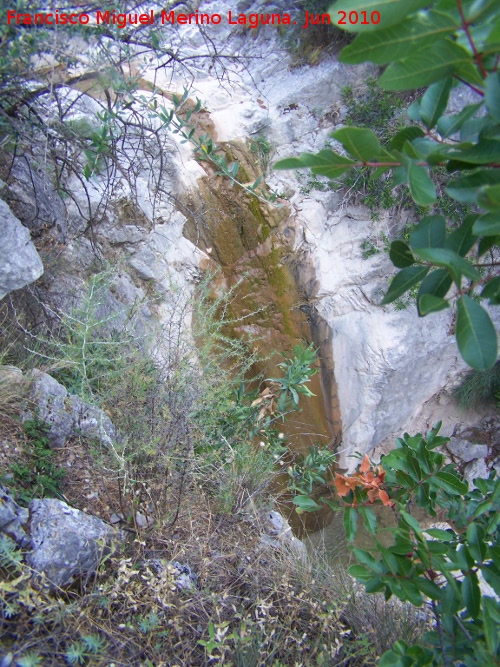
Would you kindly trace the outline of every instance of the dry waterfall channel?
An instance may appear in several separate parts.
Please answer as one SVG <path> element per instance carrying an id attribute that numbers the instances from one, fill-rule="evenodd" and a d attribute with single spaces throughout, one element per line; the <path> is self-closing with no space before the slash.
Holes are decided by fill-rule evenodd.
<path id="1" fill-rule="evenodd" d="M 464 369 L 449 331 L 449 314 L 434 315 L 432 328 L 420 321 L 413 307 L 400 312 L 378 307 L 392 265 L 383 253 L 363 261 L 361 243 L 383 231 L 392 234 L 402 222 L 389 217 L 373 223 L 367 208 L 345 204 L 341 193 L 304 188 L 304 179 L 293 172 L 273 172 L 271 164 L 278 158 L 321 149 L 334 129 L 340 126 L 345 113 L 340 92 L 345 85 L 360 86 L 370 73 L 369 67 L 352 68 L 338 63 L 334 56 L 327 57 L 315 66 L 289 67 L 291 58 L 274 28 L 267 26 L 251 31 L 220 24 L 209 28 L 237 60 L 229 67 L 227 80 L 221 80 L 203 69 L 197 70 L 189 94 L 203 101 L 202 127 L 222 149 L 228 161 L 238 160 L 242 181 L 250 183 L 264 171 L 267 186 L 278 194 L 277 206 L 268 205 L 242 191 L 201 163 L 176 138 L 175 180 L 178 209 L 169 216 L 178 223 L 168 231 L 169 244 L 165 243 L 162 224 L 154 228 L 146 242 L 150 254 L 167 262 L 170 269 L 188 264 L 221 269 L 221 278 L 229 288 L 244 277 L 236 306 L 238 316 L 258 311 L 246 324 L 266 349 L 288 350 L 299 340 L 313 341 L 320 351 L 322 373 L 314 390 L 318 397 L 301 415 L 297 430 L 307 434 L 299 448 L 316 441 L 338 447 L 341 467 L 353 467 L 357 460 L 348 457 L 353 452 L 384 451 L 404 429 L 421 429 L 443 418 L 444 432 L 450 434 L 458 416 L 439 392 Z M 162 89 L 181 90 L 188 83 L 182 78 L 162 81 L 159 71 L 150 70 L 143 77 Z M 182 26 L 178 38 L 195 53 L 202 40 L 197 26 Z M 224 15 L 230 6 L 216 1 L 209 8 Z M 139 252 L 130 262 L 137 268 L 149 263 Z M 269 152 L 264 161 L 255 148 L 261 141 Z M 162 238 L 160 245 L 154 245 L 154 239 Z"/>

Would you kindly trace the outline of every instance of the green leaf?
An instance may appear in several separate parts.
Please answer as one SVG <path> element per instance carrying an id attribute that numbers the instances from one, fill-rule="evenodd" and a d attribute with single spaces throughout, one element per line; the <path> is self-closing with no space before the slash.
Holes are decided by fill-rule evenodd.
<path id="1" fill-rule="evenodd" d="M 493 367 L 497 359 L 497 338 L 495 329 L 487 312 L 477 303 L 467 296 L 461 296 L 457 303 L 456 335 L 458 347 L 463 358 L 471 367 L 482 371 Z"/>
<path id="2" fill-rule="evenodd" d="M 452 250 L 464 258 L 477 240 L 477 238 L 472 232 L 473 226 L 478 217 L 477 215 L 467 215 L 459 228 L 454 231 L 445 241 L 445 247 Z"/>
<path id="3" fill-rule="evenodd" d="M 478 142 L 480 135 L 489 123 L 489 119 L 488 116 L 478 118 L 472 118 L 466 121 L 463 125 L 460 131 L 460 141 L 465 142 Z"/>
<path id="4" fill-rule="evenodd" d="M 390 251 L 389 255 L 392 262 L 397 268 L 404 268 L 413 265 L 415 262 L 415 260 L 408 245 L 402 241 L 398 240 L 391 243 Z"/>
<path id="5" fill-rule="evenodd" d="M 407 166 L 408 181 L 412 198 L 418 204 L 422 206 L 427 206 L 433 203 L 437 200 L 435 187 L 433 182 L 428 173 L 427 169 L 418 165 L 412 160 L 407 160 Z"/>
<path id="6" fill-rule="evenodd" d="M 452 74 L 461 63 L 470 63 L 470 56 L 466 50 L 449 39 L 441 39 L 430 48 L 413 54 L 401 61 L 392 64 L 388 67 L 379 80 L 379 86 L 386 90 L 406 90 L 424 87 Z"/>
<path id="7" fill-rule="evenodd" d="M 484 529 L 475 522 L 471 522 L 467 528 L 466 535 L 469 545 L 469 550 L 475 560 L 477 565 L 480 565 L 483 561 L 486 555 L 487 549 L 487 545 L 485 541 Z"/>
<path id="8" fill-rule="evenodd" d="M 354 162 L 346 157 L 338 154 L 328 149 L 324 149 L 315 154 L 305 153 L 300 156 L 302 163 L 311 169 L 313 173 L 317 174 L 324 175 L 330 178 L 335 178 L 351 168 Z"/>
<path id="9" fill-rule="evenodd" d="M 409 126 L 399 131 L 392 139 L 390 143 L 390 150 L 396 150 L 401 151 L 403 147 L 407 141 L 412 141 L 415 139 L 420 138 L 425 136 L 425 134 L 421 128 L 417 126 Z"/>
<path id="10" fill-rule="evenodd" d="M 357 510 L 352 507 L 346 507 L 344 510 L 344 519 L 343 519 L 346 538 L 349 541 L 353 541 L 356 535 L 357 529 Z"/>
<path id="11" fill-rule="evenodd" d="M 438 297 L 445 297 L 449 290 L 453 282 L 449 272 L 445 269 L 437 269 L 428 274 L 422 282 L 418 294 L 418 298 L 425 294 L 429 294 Z"/>
<path id="12" fill-rule="evenodd" d="M 345 127 L 334 132 L 331 136 L 342 144 L 347 152 L 362 162 L 366 162 L 378 154 L 382 150 L 381 145 L 377 137 L 372 130 L 354 127 Z"/>
<path id="13" fill-rule="evenodd" d="M 288 158 L 278 161 L 274 166 L 275 169 L 293 169 L 310 168 L 313 173 L 326 176 L 330 178 L 336 178 L 352 167 L 355 163 L 351 160 L 328 149 L 320 150 L 318 154 L 305 153 L 301 154 L 299 158 Z"/>
<path id="14" fill-rule="evenodd" d="M 420 12 L 400 25 L 378 30 L 374 32 L 358 34 L 354 42 L 343 49 L 340 56 L 340 61 L 352 64 L 357 64 L 368 61 L 383 65 L 403 59 L 416 51 L 420 51 L 432 44 L 441 35 L 445 35 L 454 31 L 457 26 L 455 21 L 449 16 L 435 11 Z"/>
<path id="15" fill-rule="evenodd" d="M 430 529 L 426 529 L 425 532 L 432 537 L 441 541 L 446 542 L 454 541 L 456 538 L 456 534 L 451 530 L 445 530 L 432 528 Z"/>
<path id="16" fill-rule="evenodd" d="M 422 577 L 420 577 L 415 579 L 415 582 L 419 590 L 426 596 L 434 600 L 439 600 L 443 599 L 444 594 L 441 588 L 431 581 Z"/>
<path id="17" fill-rule="evenodd" d="M 423 279 L 429 271 L 429 267 L 414 266 L 404 268 L 394 277 L 384 298 L 381 303 L 382 306 L 392 302 L 411 288 Z"/>
<path id="18" fill-rule="evenodd" d="M 462 585 L 462 590 L 463 598 L 470 616 L 474 619 L 477 619 L 479 615 L 481 599 L 481 594 L 477 575 L 475 572 L 471 572 L 465 576 Z"/>
<path id="19" fill-rule="evenodd" d="M 330 14 L 333 24 L 347 31 L 360 33 L 377 31 L 400 23 L 411 13 L 426 6 L 429 3 L 424 0 L 339 0 L 330 10 Z M 378 11 L 380 15 L 380 22 L 377 24 L 364 25 L 359 22 L 351 26 L 347 20 L 345 25 L 340 25 L 339 21 L 342 20 L 342 16 L 341 11 L 347 12 L 347 17 L 352 10 L 360 12 L 366 11 L 367 16 L 371 16 L 372 11 Z"/>
<path id="20" fill-rule="evenodd" d="M 414 661 L 410 658 L 396 654 L 393 650 L 387 650 L 381 657 L 379 663 L 378 662 L 379 667 L 412 667 Z"/>
<path id="21" fill-rule="evenodd" d="M 458 287 L 460 287 L 461 277 L 463 275 L 472 280 L 476 281 L 480 280 L 480 273 L 466 260 L 453 251 L 447 248 L 420 248 L 414 250 L 414 254 L 422 260 L 430 262 L 435 265 L 443 267 L 448 269 Z"/>
<path id="22" fill-rule="evenodd" d="M 359 513 L 362 517 L 364 519 L 364 523 L 366 528 L 371 534 L 375 535 L 377 531 L 377 518 L 374 512 L 368 507 L 362 507 L 362 506 L 358 508 Z"/>
<path id="23" fill-rule="evenodd" d="M 440 118 L 437 124 L 437 131 L 445 138 L 453 136 L 455 133 L 459 132 L 462 127 L 467 120 L 475 115 L 476 112 L 482 107 L 482 103 L 468 105 L 456 115 L 446 116 Z"/>
<path id="24" fill-rule="evenodd" d="M 477 202 L 477 196 L 480 188 L 486 185 L 495 185 L 500 184 L 500 170 L 496 169 L 481 169 L 471 174 L 452 181 L 446 187 L 446 192 L 455 200 L 463 202 Z"/>
<path id="25" fill-rule="evenodd" d="M 420 103 L 420 116 L 426 126 L 429 130 L 435 126 L 445 110 L 447 106 L 453 80 L 451 77 L 447 77 L 429 86 Z"/>
<path id="26" fill-rule="evenodd" d="M 403 154 L 415 160 L 420 161 L 421 157 L 420 153 L 417 150 L 415 144 L 409 141 L 406 141 L 404 145 L 402 150 Z"/>
<path id="27" fill-rule="evenodd" d="M 443 247 L 446 237 L 446 219 L 442 216 L 428 216 L 423 218 L 410 235 L 409 242 L 412 249 L 421 248 Z"/>
<path id="28" fill-rule="evenodd" d="M 498 650 L 500 643 L 500 613 L 498 601 L 491 597 L 485 597 L 483 599 L 483 606 L 484 610 L 483 617 L 483 626 L 488 649 L 492 655 L 498 655 Z"/>
<path id="29" fill-rule="evenodd" d="M 500 305 L 500 276 L 496 277 L 491 279 L 484 287 L 481 293 L 481 297 L 490 299 L 489 303 L 493 305 Z"/>
<path id="30" fill-rule="evenodd" d="M 500 576 L 497 570 L 493 564 L 489 564 L 480 569 L 487 583 L 492 587 L 496 594 L 500 596 Z"/>
<path id="31" fill-rule="evenodd" d="M 491 186 L 484 186 L 479 190 L 477 199 L 479 206 L 488 211 L 493 212 L 500 218 L 500 185 L 493 185 Z"/>
<path id="32" fill-rule="evenodd" d="M 420 104 L 418 100 L 416 100 L 408 107 L 407 112 L 407 116 L 412 120 L 415 122 L 419 122 L 421 121 L 420 112 Z"/>
<path id="33" fill-rule="evenodd" d="M 367 593 L 374 593 L 379 592 L 387 588 L 385 584 L 379 579 L 381 578 L 376 577 L 371 580 L 365 584 L 365 589 Z"/>
<path id="34" fill-rule="evenodd" d="M 420 159 L 428 163 L 429 166 L 433 166 L 440 163 L 443 159 L 440 153 L 442 145 L 438 142 L 428 137 L 421 137 L 413 140 L 412 144 L 419 158 Z"/>
<path id="35" fill-rule="evenodd" d="M 488 139 L 482 139 L 471 147 L 466 149 L 451 147 L 447 149 L 443 149 L 442 153 L 451 161 L 455 161 L 469 164 L 486 165 L 500 163 L 500 141 Z"/>
<path id="36" fill-rule="evenodd" d="M 373 578 L 373 574 L 367 570 L 367 568 L 362 565 L 358 564 L 354 564 L 348 568 L 349 574 L 356 579 L 362 582 L 366 582 Z"/>
<path id="37" fill-rule="evenodd" d="M 448 553 L 449 549 L 449 545 L 442 543 L 434 541 L 427 541 L 427 548 L 430 554 L 434 555 L 443 555 Z M 436 564 L 437 567 L 437 563 Z"/>
<path id="38" fill-rule="evenodd" d="M 490 33 L 486 41 L 485 45 L 485 49 L 489 51 L 491 49 L 495 54 L 500 46 L 500 16 L 497 16 L 493 23 L 492 22 Z"/>
<path id="39" fill-rule="evenodd" d="M 480 241 L 478 245 L 478 257 L 482 256 L 491 249 L 494 245 L 500 245 L 500 236 L 499 235 L 495 236 L 484 236 Z"/>
<path id="40" fill-rule="evenodd" d="M 416 535 L 422 535 L 422 529 L 420 525 L 416 519 L 412 515 L 405 511 L 401 509 L 399 512 L 400 516 L 404 523 L 414 531 Z"/>
<path id="41" fill-rule="evenodd" d="M 468 484 L 465 482 L 460 480 L 458 476 L 449 472 L 438 471 L 430 480 L 431 485 L 441 488 L 451 494 L 464 495 L 468 490 Z"/>
<path id="42" fill-rule="evenodd" d="M 449 303 L 446 299 L 428 294 L 424 294 L 418 298 L 418 311 L 420 316 L 425 316 L 433 312 L 437 312 L 445 309 L 449 307 Z"/>
<path id="43" fill-rule="evenodd" d="M 421 595 L 415 582 L 411 581 L 407 579 L 402 578 L 397 581 L 401 589 L 402 593 L 398 594 L 395 590 L 394 593 L 402 600 L 408 600 L 413 606 L 420 607 L 423 603 L 423 599 Z"/>
<path id="44" fill-rule="evenodd" d="M 500 219 L 499 215 L 490 213 L 479 216 L 475 223 L 473 227 L 473 233 L 479 236 L 495 236 L 500 235 Z"/>
<path id="45" fill-rule="evenodd" d="M 372 556 L 368 551 L 360 549 L 354 548 L 352 551 L 355 557 L 359 562 L 364 564 L 371 570 L 379 574 L 384 574 L 386 571 L 385 565 Z"/>
<path id="46" fill-rule="evenodd" d="M 495 121 L 500 123 L 500 75 L 498 71 L 490 72 L 485 81 L 485 103 L 489 114 Z"/>
<path id="47" fill-rule="evenodd" d="M 299 169 L 306 168 L 306 165 L 301 162 L 300 158 L 295 157 L 287 158 L 280 160 L 274 164 L 274 169 L 279 170 Z"/>
<path id="48" fill-rule="evenodd" d="M 293 498 L 293 502 L 296 507 L 297 514 L 301 514 L 305 512 L 311 512 L 316 511 L 321 508 L 313 499 L 308 496 L 304 495 L 298 495 Z"/>

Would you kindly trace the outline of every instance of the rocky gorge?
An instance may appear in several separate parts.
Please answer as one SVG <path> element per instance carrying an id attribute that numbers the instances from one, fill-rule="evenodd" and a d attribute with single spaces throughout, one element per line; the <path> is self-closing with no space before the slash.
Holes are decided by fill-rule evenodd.
<path id="1" fill-rule="evenodd" d="M 80 193 L 74 176 L 74 200 L 63 202 L 26 157 L 15 159 L 2 195 L 32 233 L 59 243 L 58 268 L 44 266 L 48 292 L 67 292 L 68 282 L 79 283 L 97 256 L 120 265 L 109 306 L 124 309 L 152 288 L 165 298 L 155 317 L 168 318 L 168 295 L 172 281 L 189 286 L 200 270 L 222 268 L 223 280 L 228 287 L 242 277 L 257 300 L 246 308 L 267 309 L 272 317 L 248 325 L 267 347 L 286 348 L 302 336 L 318 346 L 322 360 L 323 417 L 311 416 L 318 424 L 324 420 L 322 438 L 338 444 L 342 466 L 352 466 L 351 453 L 385 449 L 404 429 L 429 426 L 432 420 L 443 419 L 445 432 L 451 433 L 458 417 L 441 397 L 464 369 L 450 334 L 452 323 L 449 313 L 434 315 L 431 327 L 411 308 L 399 311 L 378 307 L 391 266 L 383 252 L 363 260 L 362 243 L 384 233 L 391 239 L 408 220 L 409 212 L 390 211 L 374 222 L 368 210 L 342 192 L 304 188 L 302 173 L 272 171 L 275 159 L 323 148 L 333 130 L 342 125 L 346 110 L 341 93 L 345 86 L 361 87 L 370 75 L 370 68 L 341 66 L 334 55 L 323 57 L 318 64 L 295 66 L 285 44 L 288 30 L 265 25 L 254 31 L 225 23 L 210 27 L 210 36 L 226 45 L 233 61 L 222 74 L 196 64 L 189 82 L 183 73 L 158 70 L 152 61 L 136 79 L 139 90 L 157 89 L 162 96 L 190 85 L 190 99 L 200 98 L 204 103 L 197 122 L 232 160 L 239 162 L 241 180 L 249 182 L 262 175 L 268 187 L 279 195 L 275 203 L 264 204 L 215 174 L 167 129 L 162 137 L 168 161 L 160 175 L 153 160 L 146 166 L 123 151 L 123 171 L 134 169 L 134 180 L 116 178 L 111 194 L 101 176 L 94 177 Z M 3 261 L 4 294 L 40 276 L 41 262 L 20 229 L 6 237 L 5 254 L 18 270 Z M 203 50 L 205 37 L 197 25 L 177 26 L 171 38 L 193 56 Z M 78 123 L 85 115 L 100 112 L 89 82 L 87 92 L 71 110 L 71 123 Z M 15 219 L 4 203 L 3 225 L 13 225 Z M 211 3 L 210 11 L 227 14 L 224 3 Z M 259 11 L 258 4 L 241 6 L 242 12 Z M 130 136 L 130 151 L 140 138 Z M 88 214 L 93 218 L 90 237 L 88 223 Z M 73 101 L 70 87 L 64 94 Z"/>
<path id="2" fill-rule="evenodd" d="M 24 424 L 40 418 L 46 425 L 47 446 L 79 480 L 58 499 L 24 499 L 21 507 L 2 486 L 0 502 L 0 530 L 26 551 L 35 587 L 42 571 L 48 577 L 50 590 L 71 589 L 92 578 L 101 585 L 100 562 L 110 559 L 119 574 L 122 592 L 117 584 L 102 597 L 120 601 L 123 637 L 129 629 L 123 610 L 129 604 L 147 617 L 133 590 L 134 577 L 152 581 L 147 604 L 166 616 L 189 595 L 189 632 L 201 638 L 213 608 L 199 621 L 195 611 L 200 602 L 202 583 L 218 577 L 221 568 L 233 587 L 252 580 L 261 594 L 274 562 L 299 562 L 303 579 L 311 568 L 305 548 L 276 510 L 256 511 L 252 502 L 265 488 L 258 485 L 246 499 L 206 517 L 204 502 L 197 497 L 180 528 L 177 522 L 187 466 L 194 453 L 175 401 L 153 404 L 147 423 L 152 433 L 158 420 L 169 425 L 157 438 L 174 436 L 184 445 L 174 462 L 160 463 L 161 482 L 151 481 L 149 468 L 136 480 L 126 467 L 120 443 L 134 440 L 135 394 L 126 395 L 117 408 L 98 407 L 53 356 L 37 349 L 36 339 L 54 338 L 65 328 L 70 334 L 97 326 L 112 361 L 123 351 L 121 374 L 133 376 L 130 349 L 111 347 L 119 330 L 159 368 L 169 368 L 169 355 L 195 360 L 195 343 L 201 348 L 193 314 L 200 284 L 216 299 L 231 294 L 225 338 L 251 342 L 260 357 L 249 371 L 274 378 L 283 356 L 302 343 L 318 349 L 318 373 L 310 379 L 313 395 L 281 429 L 291 452 L 306 454 L 314 444 L 335 453 L 338 467 L 352 472 L 364 454 L 377 461 L 403 432 L 425 431 L 442 420 L 442 434 L 452 438 L 443 453 L 472 481 L 499 466 L 500 444 L 495 406 L 485 404 L 463 411 L 452 394 L 466 369 L 455 344 L 451 309 L 420 319 L 413 304 L 399 308 L 379 305 L 394 268 L 382 246 L 412 224 L 414 212 L 400 205 L 375 212 L 352 187 L 328 182 L 297 171 L 274 171 L 276 160 L 324 148 L 350 115 L 345 89 L 362 98 L 375 67 L 346 65 L 339 63 L 335 38 L 303 29 L 303 4 L 243 0 L 233 7 L 225 0 L 195 3 L 185 11 L 219 16 L 289 14 L 298 23 L 176 22 L 161 27 L 166 58 L 126 46 L 116 71 L 95 66 L 102 54 L 77 36 L 64 46 L 80 56 L 66 66 L 44 53 L 35 61 L 33 81 L 44 86 L 43 132 L 24 153 L 3 146 L 0 173 L 0 294 L 6 351 L 0 359 L 0 378 L 7 396 L 14 386 L 23 388 L 13 410 Z M 223 636 L 232 601 L 223 597 L 216 664 L 224 664 Z M 11 364 L 10 355 L 17 347 L 39 356 L 22 372 Z M 141 554 L 134 566 L 117 555 L 116 543 L 132 541 Z M 6 435 L 5 470 L 22 447 Z M 91 310 L 87 310 L 88 285 L 104 274 Z M 327 544 L 341 542 L 336 526 L 315 536 Z M 115 426 L 114 417 L 129 410 L 130 434 Z M 168 387 L 184 401 L 182 381 L 172 372 Z M 205 529 L 219 535 L 208 547 L 199 547 L 199 536 Z M 148 462 L 149 450 L 134 458 L 134 472 Z M 203 384 L 199 368 L 188 377 L 191 385 Z M 156 346 L 146 342 L 155 330 L 165 337 Z M 92 480 L 94 462 L 103 460 L 99 481 Z M 148 537 L 159 523 L 170 532 Z M 169 561 L 157 559 L 168 540 Z M 161 485 L 174 489 L 165 503 Z M 6 433 L 14 428 L 9 404 Z M 224 463 L 235 464 L 231 444 Z M 13 654 L 6 653 L 1 666 L 13 663 Z M 229 546 L 216 543 L 227 530 Z M 312 603 L 308 618 L 321 618 Z M 171 632 L 183 633 L 169 616 Z M 193 488 L 205 489 L 195 474 Z M 378 252 L 365 254 L 367 244 Z"/>

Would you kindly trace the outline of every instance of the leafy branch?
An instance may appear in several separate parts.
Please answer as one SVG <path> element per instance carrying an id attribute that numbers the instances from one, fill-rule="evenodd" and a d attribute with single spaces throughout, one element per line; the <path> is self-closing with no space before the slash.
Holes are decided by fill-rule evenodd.
<path id="1" fill-rule="evenodd" d="M 172 95 L 173 109 L 167 110 L 165 106 L 159 106 L 156 99 L 149 103 L 145 97 L 141 97 L 142 102 L 148 105 L 150 111 L 156 114 L 163 124 L 163 127 L 170 127 L 174 133 L 179 134 L 182 138 L 181 143 L 189 142 L 193 147 L 197 159 L 209 162 L 217 168 L 216 175 L 222 175 L 228 179 L 235 185 L 239 187 L 262 202 L 267 204 L 274 203 L 276 199 L 276 194 L 267 195 L 262 186 L 262 176 L 258 177 L 251 185 L 243 183 L 237 179 L 239 164 L 237 160 L 229 164 L 220 153 L 220 148 L 208 134 L 197 134 L 195 126 L 190 122 L 192 117 L 200 111 L 202 103 L 197 97 L 195 106 L 183 112 L 183 107 L 188 100 L 189 90 L 185 89 L 181 98 L 176 95 Z"/>
<path id="2" fill-rule="evenodd" d="M 417 306 L 420 317 L 455 306 L 457 311 L 456 338 L 461 355 L 468 364 L 479 371 L 491 368 L 497 360 L 497 335 L 489 314 L 480 302 L 486 299 L 490 306 L 500 305 L 500 278 L 495 272 L 483 273 L 495 267 L 500 233 L 500 39 L 498 31 L 500 11 L 494 0 L 476 3 L 465 0 L 423 2 L 418 1 L 388 0 L 379 24 L 346 26 L 347 30 L 360 33 L 342 52 L 341 61 L 354 64 L 368 60 L 386 68 L 377 83 L 388 92 L 426 88 L 422 97 L 409 106 L 407 113 L 411 124 L 395 133 L 384 147 L 371 129 L 345 126 L 330 135 L 340 144 L 342 152 L 328 149 L 281 160 L 274 165 L 276 169 L 310 169 L 313 173 L 335 179 L 350 170 L 373 168 L 373 179 L 392 171 L 394 186 L 407 184 L 414 203 L 429 210 L 412 233 L 408 243 L 397 239 L 390 246 L 390 258 L 398 271 L 380 305 L 392 303 L 407 292 L 418 289 Z M 463 217 L 458 228 L 430 210 L 438 201 L 435 170 L 440 167 L 455 175 L 445 188 L 447 195 L 458 202 L 472 206 L 477 213 Z M 481 95 L 481 101 L 466 106 L 457 114 L 445 114 L 453 87 L 466 84 Z M 338 15 L 365 10 L 367 5 L 359 0 L 340 0 L 331 11 L 332 21 L 338 24 Z M 490 265 L 479 260 L 489 251 L 493 253 Z"/>

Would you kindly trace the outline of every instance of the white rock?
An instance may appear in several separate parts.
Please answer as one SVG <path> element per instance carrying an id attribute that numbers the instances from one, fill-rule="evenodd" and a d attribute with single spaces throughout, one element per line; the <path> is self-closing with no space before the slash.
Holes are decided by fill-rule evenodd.
<path id="1" fill-rule="evenodd" d="M 0 300 L 10 292 L 33 282 L 43 274 L 43 264 L 33 243 L 29 232 L 14 215 L 6 203 L 0 199 Z"/>

